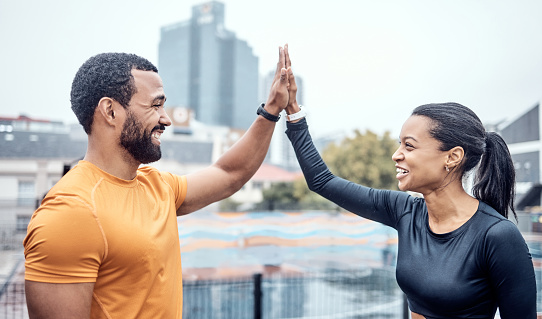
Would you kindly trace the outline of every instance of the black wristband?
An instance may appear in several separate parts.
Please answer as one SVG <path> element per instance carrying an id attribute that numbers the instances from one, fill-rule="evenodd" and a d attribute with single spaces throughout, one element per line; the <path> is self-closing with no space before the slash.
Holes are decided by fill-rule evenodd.
<path id="1" fill-rule="evenodd" d="M 270 121 L 277 122 L 280 118 L 280 114 L 277 116 L 273 115 L 269 113 L 264 109 L 265 103 L 262 103 L 259 107 L 257 111 L 257 115 L 260 115 Z"/>

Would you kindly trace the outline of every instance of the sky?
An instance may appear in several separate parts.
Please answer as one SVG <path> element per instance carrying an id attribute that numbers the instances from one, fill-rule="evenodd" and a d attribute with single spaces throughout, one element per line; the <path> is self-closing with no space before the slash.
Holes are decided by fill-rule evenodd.
<path id="1" fill-rule="evenodd" d="M 452 101 L 466 105 L 475 111 L 485 124 L 512 120 L 542 100 L 542 1 L 526 0 L 489 0 L 421 1 L 387 0 L 377 1 L 351 0 L 318 1 L 300 0 L 225 0 L 225 28 L 236 33 L 238 38 L 246 40 L 259 60 L 260 75 L 275 69 L 279 46 L 288 43 L 294 72 L 304 80 L 304 102 L 313 134 L 319 136 L 369 129 L 380 134 L 387 131 L 398 137 L 403 123 L 415 107 L 421 104 Z M 2 63 L 0 79 L 0 116 L 15 116 L 22 114 L 38 118 L 76 122 L 69 103 L 71 82 L 79 66 L 92 55 L 103 52 L 131 52 L 147 58 L 157 65 L 161 26 L 190 19 L 192 6 L 206 2 L 190 0 L 105 0 L 84 1 L 62 0 L 0 0 L 0 56 Z"/>

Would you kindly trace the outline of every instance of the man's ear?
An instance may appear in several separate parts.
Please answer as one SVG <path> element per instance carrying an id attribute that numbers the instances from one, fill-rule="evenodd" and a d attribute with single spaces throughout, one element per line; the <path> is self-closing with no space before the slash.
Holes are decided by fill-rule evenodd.
<path id="1" fill-rule="evenodd" d="M 448 151 L 448 154 L 446 166 L 450 169 L 454 169 L 458 167 L 461 163 L 462 162 L 465 155 L 463 147 L 457 146 Z"/>
<path id="2" fill-rule="evenodd" d="M 113 126 L 117 124 L 116 117 L 118 111 L 118 107 L 120 104 L 115 101 L 111 98 L 107 97 L 104 97 L 99 100 L 96 110 L 96 114 L 94 115 L 99 115 L 104 121 Z"/>

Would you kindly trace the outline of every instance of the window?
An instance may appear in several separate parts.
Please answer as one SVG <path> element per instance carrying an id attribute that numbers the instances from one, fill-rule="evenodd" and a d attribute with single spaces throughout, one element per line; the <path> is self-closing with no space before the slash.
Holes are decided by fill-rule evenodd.
<path id="1" fill-rule="evenodd" d="M 36 196 L 35 193 L 35 185 L 34 181 L 19 181 L 18 186 L 18 204 L 21 206 L 31 206 L 35 205 Z"/>
<path id="2" fill-rule="evenodd" d="M 17 218 L 16 230 L 18 231 L 22 231 L 26 232 L 27 230 L 27 228 L 31 218 L 31 216 L 23 215 L 18 215 Z"/>

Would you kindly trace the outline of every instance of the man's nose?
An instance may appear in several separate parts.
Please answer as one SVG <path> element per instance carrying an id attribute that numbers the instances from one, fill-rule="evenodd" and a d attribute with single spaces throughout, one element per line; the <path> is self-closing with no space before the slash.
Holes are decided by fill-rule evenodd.
<path id="1" fill-rule="evenodd" d="M 161 108 L 160 111 L 160 118 L 159 123 L 165 126 L 170 126 L 172 123 L 171 119 L 169 117 L 164 108 Z"/>

